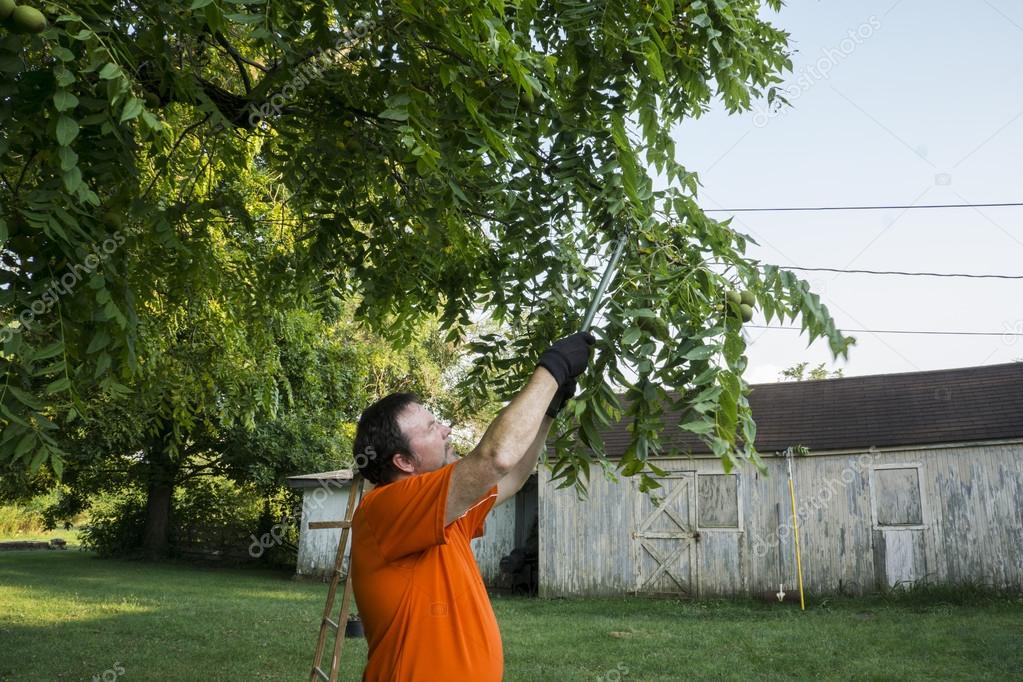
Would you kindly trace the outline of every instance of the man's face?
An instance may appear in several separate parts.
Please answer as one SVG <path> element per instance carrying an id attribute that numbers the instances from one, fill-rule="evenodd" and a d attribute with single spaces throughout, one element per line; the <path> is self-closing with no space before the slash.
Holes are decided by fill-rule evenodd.
<path id="1" fill-rule="evenodd" d="M 450 438 L 451 429 L 438 421 L 426 408 L 419 404 L 413 402 L 401 412 L 397 420 L 399 426 L 408 439 L 415 461 L 400 458 L 396 458 L 396 464 L 407 473 L 418 474 L 434 471 L 457 460 Z M 411 466 L 413 470 L 408 470 L 403 464 Z"/>

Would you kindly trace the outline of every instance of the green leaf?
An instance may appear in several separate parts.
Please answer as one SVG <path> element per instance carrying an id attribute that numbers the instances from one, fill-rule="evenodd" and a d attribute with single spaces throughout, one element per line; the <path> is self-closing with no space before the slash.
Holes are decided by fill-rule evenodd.
<path id="1" fill-rule="evenodd" d="M 408 111 L 404 109 L 387 109 L 379 114 L 379 118 L 380 118 L 398 121 L 406 121 L 409 117 Z"/>
<path id="2" fill-rule="evenodd" d="M 78 98 L 67 90 L 60 89 L 54 94 L 53 98 L 55 106 L 58 112 L 64 112 L 75 108 L 78 104 Z"/>
<path id="3" fill-rule="evenodd" d="M 58 86 L 62 87 L 66 87 L 72 84 L 77 80 L 74 74 L 64 66 L 58 66 L 53 71 Z"/>
<path id="4" fill-rule="evenodd" d="M 107 346 L 111 340 L 109 335 L 105 330 L 100 330 L 92 339 L 87 349 L 87 353 L 91 354 L 96 352 Z"/>
<path id="5" fill-rule="evenodd" d="M 636 343 L 641 336 L 641 330 L 637 327 L 629 327 L 623 334 L 621 342 L 623 346 L 630 346 Z"/>
<path id="6" fill-rule="evenodd" d="M 69 147 L 65 146 L 58 147 L 58 157 L 60 160 L 60 166 L 62 171 L 67 171 L 76 166 L 79 157 L 75 151 Z"/>
<path id="7" fill-rule="evenodd" d="M 142 114 L 142 120 L 146 127 L 153 132 L 157 132 L 161 130 L 163 126 L 159 119 L 155 115 L 148 111 L 144 111 Z"/>
<path id="8" fill-rule="evenodd" d="M 99 72 L 99 78 L 103 80 L 111 80 L 122 75 L 121 69 L 117 64 L 111 63 L 106 63 Z"/>
<path id="9" fill-rule="evenodd" d="M 23 390 L 11 384 L 7 385 L 7 390 L 18 400 L 23 404 L 33 410 L 38 410 L 42 407 L 35 397 Z"/>
<path id="10" fill-rule="evenodd" d="M 660 52 L 658 46 L 652 41 L 648 41 L 644 46 L 644 54 L 649 69 L 656 79 L 662 83 L 666 82 L 666 76 L 660 58 Z"/>
<path id="11" fill-rule="evenodd" d="M 49 453 L 48 449 L 44 445 L 40 445 L 33 457 L 30 464 L 30 471 L 35 474 L 45 462 L 47 460 Z"/>
<path id="12" fill-rule="evenodd" d="M 21 57 L 17 55 L 8 53 L 0 52 L 0 72 L 12 74 L 16 74 L 22 71 L 25 66 L 25 64 Z"/>
<path id="13" fill-rule="evenodd" d="M 143 110 L 143 104 L 141 100 L 134 97 L 129 98 L 124 107 L 120 119 L 120 123 L 123 123 L 132 120 L 140 115 Z"/>
<path id="14" fill-rule="evenodd" d="M 6 404 L 0 403 L 0 412 L 10 421 L 27 428 L 31 428 L 25 420 L 8 408 Z"/>
<path id="15" fill-rule="evenodd" d="M 57 47 L 52 47 L 50 51 L 52 56 L 63 62 L 69 62 L 75 59 L 74 53 L 70 50 L 61 46 L 55 46 Z"/>
<path id="16" fill-rule="evenodd" d="M 80 168 L 76 166 L 70 169 L 61 176 L 65 187 L 69 193 L 75 193 L 83 184 L 82 173 Z M 64 230 L 58 230 L 62 233 Z M 66 240 L 66 235 L 63 236 Z"/>
<path id="17" fill-rule="evenodd" d="M 49 384 L 46 389 L 47 394 L 53 394 L 68 390 L 72 386 L 69 377 L 63 377 Z"/>
<path id="18" fill-rule="evenodd" d="M 716 346 L 706 345 L 702 346 L 698 346 L 689 351 L 682 356 L 684 359 L 693 360 L 705 360 L 715 355 L 718 349 Z"/>
<path id="19" fill-rule="evenodd" d="M 58 119 L 56 129 L 57 139 L 60 145 L 65 146 L 69 145 L 77 136 L 79 132 L 79 125 L 75 120 L 65 115 L 61 115 Z"/>
<path id="20" fill-rule="evenodd" d="M 29 431 L 20 439 L 14 451 L 14 455 L 16 458 L 20 458 L 32 449 L 36 442 L 37 438 L 34 431 Z"/>
<path id="21" fill-rule="evenodd" d="M 704 435 L 713 432 L 715 428 L 715 422 L 708 419 L 702 419 L 685 423 L 680 425 L 679 428 L 693 433 L 699 435 Z"/>
<path id="22" fill-rule="evenodd" d="M 63 353 L 64 349 L 64 343 L 60 339 L 41 349 L 32 356 L 34 361 L 38 361 L 48 359 L 54 357 Z"/>
<path id="23" fill-rule="evenodd" d="M 108 353 L 104 352 L 99 355 L 94 373 L 94 378 L 98 379 L 101 376 L 109 369 L 112 359 Z"/>

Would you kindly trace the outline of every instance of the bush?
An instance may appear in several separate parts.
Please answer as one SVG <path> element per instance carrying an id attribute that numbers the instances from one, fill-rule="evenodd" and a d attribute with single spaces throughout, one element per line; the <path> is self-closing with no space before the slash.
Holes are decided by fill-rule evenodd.
<path id="1" fill-rule="evenodd" d="M 100 557 L 135 557 L 141 554 L 146 515 L 146 502 L 144 493 L 137 489 L 128 489 L 116 495 L 108 495 L 100 498 L 91 505 L 89 523 L 82 528 L 79 536 L 82 547 L 95 551 Z"/>
<path id="2" fill-rule="evenodd" d="M 218 477 L 194 479 L 187 486 L 176 490 L 171 522 L 171 545 L 173 554 L 187 558 L 229 558 L 241 562 L 249 558 L 245 549 L 251 541 L 250 535 L 259 527 L 260 501 L 257 491 L 248 486 L 240 486 L 227 479 Z"/>

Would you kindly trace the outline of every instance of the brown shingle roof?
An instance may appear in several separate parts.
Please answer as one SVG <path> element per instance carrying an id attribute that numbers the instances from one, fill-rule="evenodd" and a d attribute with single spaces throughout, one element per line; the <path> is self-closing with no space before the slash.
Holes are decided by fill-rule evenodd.
<path id="1" fill-rule="evenodd" d="M 779 452 L 792 445 L 804 445 L 815 451 L 969 442 L 1023 437 L 1023 362 L 988 366 L 822 380 L 752 385 L 749 400 L 757 426 L 756 448 L 763 453 Z M 669 411 L 665 416 L 664 446 L 698 454 L 710 452 L 696 437 L 677 428 L 679 413 Z M 618 423 L 604 434 L 608 456 L 621 456 L 630 439 L 624 423 Z"/>

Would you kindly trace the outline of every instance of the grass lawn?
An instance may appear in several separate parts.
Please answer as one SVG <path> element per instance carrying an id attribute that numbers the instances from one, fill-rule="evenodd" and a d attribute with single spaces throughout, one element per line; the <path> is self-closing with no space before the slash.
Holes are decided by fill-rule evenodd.
<path id="1" fill-rule="evenodd" d="M 933 597 L 923 600 L 834 600 L 816 604 L 801 614 L 796 606 L 745 602 L 686 603 L 639 599 L 547 600 L 495 597 L 494 604 L 504 638 L 507 680 L 616 680 L 620 682 L 691 679 L 1017 679 L 1023 670 L 1023 600 L 1016 598 L 987 599 L 971 605 L 951 605 Z M 324 584 L 294 581 L 279 573 L 100 560 L 78 551 L 0 552 L 0 680 L 122 680 L 306 680 L 326 588 Z M 345 651 L 342 680 L 358 679 L 366 644 L 358 639 Z"/>

